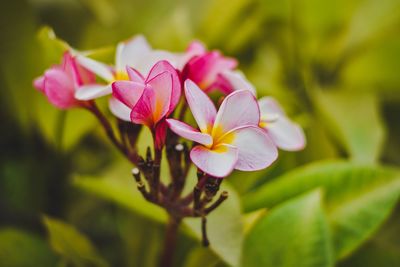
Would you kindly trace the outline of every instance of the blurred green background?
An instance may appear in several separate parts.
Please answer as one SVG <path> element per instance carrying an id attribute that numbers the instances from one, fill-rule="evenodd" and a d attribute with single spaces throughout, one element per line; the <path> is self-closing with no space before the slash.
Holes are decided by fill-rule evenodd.
<path id="1" fill-rule="evenodd" d="M 96 52 L 96 57 L 111 61 L 112 48 L 117 42 L 142 32 L 155 48 L 183 51 L 191 40 L 196 39 L 239 59 L 240 67 L 258 90 L 259 96 L 272 95 L 280 101 L 289 115 L 305 129 L 308 144 L 304 151 L 297 153 L 280 152 L 279 160 L 266 170 L 254 173 L 235 173 L 223 182 L 230 192 L 230 197 L 210 219 L 209 228 L 212 249 L 201 249 L 198 239 L 199 221 L 187 221 L 181 231 L 175 266 L 195 267 L 230 266 L 304 266 L 385 267 L 400 266 L 399 168 L 400 158 L 400 0 L 282 0 L 156 1 L 122 0 L 2 0 L 0 4 L 0 86 L 0 145 L 0 267 L 29 266 L 156 266 L 162 243 L 165 213 L 141 199 L 130 176 L 130 166 L 112 147 L 92 116 L 81 110 L 62 112 L 49 105 L 43 96 L 33 89 L 31 81 L 50 65 L 59 62 L 62 44 L 52 37 L 50 26 L 58 37 L 78 49 L 104 48 Z M 139 144 L 142 150 L 147 142 L 143 136 Z"/>

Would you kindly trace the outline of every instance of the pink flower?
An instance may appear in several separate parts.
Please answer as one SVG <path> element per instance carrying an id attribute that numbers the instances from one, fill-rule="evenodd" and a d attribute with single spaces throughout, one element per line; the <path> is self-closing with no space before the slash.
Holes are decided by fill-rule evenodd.
<path id="1" fill-rule="evenodd" d="M 207 92 L 217 89 L 223 93 L 228 94 L 236 90 L 250 90 L 255 96 L 255 89 L 248 81 L 243 74 L 243 73 L 235 69 L 237 65 L 237 61 L 232 58 L 225 57 L 218 51 L 207 51 L 202 43 L 198 42 L 192 42 L 187 50 L 186 55 L 182 60 L 187 62 L 183 69 L 183 73 L 184 79 L 189 79 L 196 83 L 201 89 Z"/>
<path id="2" fill-rule="evenodd" d="M 185 94 L 187 102 L 198 125 L 200 130 L 194 128 L 180 121 L 172 119 L 167 119 L 170 129 L 177 134 L 187 139 L 194 141 L 199 144 L 193 148 L 190 154 L 191 159 L 198 168 L 212 176 L 217 177 L 225 177 L 234 169 L 245 171 L 251 171 L 263 169 L 270 165 L 277 157 L 277 149 L 272 141 L 263 129 L 259 128 L 260 113 L 256 98 L 247 90 L 242 90 L 233 92 L 225 98 L 217 112 L 215 106 L 209 98 L 196 84 L 189 80 L 185 81 Z"/>
<path id="3" fill-rule="evenodd" d="M 178 74 L 172 65 L 167 61 L 158 61 L 152 68 L 145 79 L 138 71 L 128 67 L 127 71 L 130 81 L 117 81 L 112 84 L 113 92 L 113 96 L 123 104 L 114 105 L 111 101 L 111 105 L 114 113 L 122 117 L 127 117 L 128 111 L 130 119 L 133 123 L 147 125 L 155 134 L 156 140 L 163 140 L 166 134 L 165 125 L 162 125 L 162 119 L 170 114 L 175 108 L 179 101 L 181 93 L 181 86 Z M 162 142 L 157 142 L 161 144 Z"/>
<path id="4" fill-rule="evenodd" d="M 153 50 L 146 40 L 141 34 L 125 42 L 122 42 L 117 45 L 115 57 L 115 66 L 110 66 L 98 61 L 92 59 L 83 55 L 79 55 L 77 58 L 80 64 L 81 64 L 104 80 L 106 84 L 89 85 L 81 87 L 76 93 L 76 98 L 82 100 L 89 100 L 104 96 L 112 93 L 112 84 L 114 81 L 129 80 L 129 76 L 127 72 L 127 66 L 132 67 L 144 75 L 148 74 L 152 66 L 157 62 L 161 60 L 167 60 L 173 63 L 178 60 L 175 55 L 166 51 L 158 50 Z M 115 100 L 109 100 L 114 102 L 115 106 Z"/>
<path id="5" fill-rule="evenodd" d="M 270 137 L 278 147 L 284 150 L 291 151 L 295 151 L 300 150 L 304 148 L 306 142 L 304 133 L 302 129 L 298 124 L 294 123 L 287 117 L 285 113 L 276 100 L 270 97 L 265 97 L 259 100 L 260 111 L 261 111 L 260 127 L 264 128 Z"/>
<path id="6" fill-rule="evenodd" d="M 89 84 L 94 82 L 95 78 L 93 74 L 78 64 L 75 58 L 69 52 L 65 52 L 62 61 L 61 65 L 56 65 L 45 71 L 44 75 L 39 77 L 34 80 L 34 87 L 46 95 L 48 99 L 52 104 L 61 109 L 66 109 L 84 104 L 84 102 L 77 100 L 74 96 L 76 89 L 85 84 Z"/>

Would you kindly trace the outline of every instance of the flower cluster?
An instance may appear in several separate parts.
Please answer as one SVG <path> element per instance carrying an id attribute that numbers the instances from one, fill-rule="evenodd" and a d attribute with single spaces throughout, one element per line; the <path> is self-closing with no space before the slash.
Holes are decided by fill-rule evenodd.
<path id="1" fill-rule="evenodd" d="M 196 144 L 190 152 L 191 161 L 202 171 L 213 177 L 226 177 L 234 169 L 245 171 L 259 170 L 268 167 L 277 157 L 277 147 L 286 150 L 298 150 L 303 148 L 305 141 L 302 129 L 296 124 L 289 120 L 277 102 L 272 97 L 265 97 L 257 101 L 255 88 L 236 67 L 238 63 L 235 59 L 223 56 L 219 51 L 207 51 L 202 43 L 192 42 L 184 53 L 176 53 L 152 49 L 143 36 L 137 36 L 125 42 L 117 44 L 114 67 L 94 60 L 76 51 L 66 51 L 60 65 L 56 65 L 45 71 L 44 75 L 34 81 L 35 87 L 46 95 L 51 103 L 62 109 L 89 105 L 97 98 L 109 95 L 109 106 L 111 113 L 121 120 L 144 125 L 151 129 L 157 148 L 162 149 L 169 129 L 174 133 Z M 217 90 L 225 96 L 218 110 L 207 94 Z M 194 127 L 183 122 L 186 105 L 190 108 L 198 127 Z M 174 112 L 182 98 L 181 117 L 173 119 Z M 181 97 L 183 90 L 185 99 Z"/>
<path id="2" fill-rule="evenodd" d="M 279 148 L 286 150 L 298 150 L 304 148 L 305 140 L 302 129 L 288 118 L 277 102 L 272 97 L 264 97 L 257 101 L 255 88 L 237 68 L 237 60 L 222 55 L 219 51 L 209 51 L 199 42 L 192 42 L 184 53 L 176 53 L 152 49 L 144 37 L 138 36 L 117 45 L 114 66 L 97 61 L 74 49 L 70 49 L 64 53 L 61 64 L 53 66 L 33 82 L 34 86 L 47 97 L 50 103 L 61 109 L 66 109 L 79 107 L 90 111 L 96 116 L 112 142 L 135 166 L 132 172 L 139 190 L 145 199 L 165 209 L 170 217 L 169 231 L 176 231 L 181 220 L 186 217 L 202 217 L 203 244 L 208 245 L 206 230 L 206 216 L 220 205 L 228 196 L 226 191 L 222 192 L 217 200 L 213 202 L 223 178 L 229 175 L 234 169 L 244 171 L 253 171 L 266 168 L 276 160 Z M 142 126 L 149 127 L 153 138 L 153 152 L 148 148 L 145 157 L 138 154 L 136 143 Z M 198 181 L 192 192 L 185 196 L 181 196 L 192 162 L 197 168 Z M 97 107 L 96 98 L 108 97 L 109 110 L 116 118 L 118 127 L 112 126 L 110 119 Z M 164 149 L 169 167 L 170 184 L 162 183 L 160 167 Z M 162 261 L 164 265 L 171 258 L 167 249 Z M 213 100 L 209 97 L 211 92 L 219 98 Z M 115 128 L 120 132 L 115 134 Z"/>

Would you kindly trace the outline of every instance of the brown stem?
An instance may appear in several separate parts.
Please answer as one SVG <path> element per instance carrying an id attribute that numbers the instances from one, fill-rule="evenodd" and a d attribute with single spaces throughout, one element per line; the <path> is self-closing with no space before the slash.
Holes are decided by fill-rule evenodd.
<path id="1" fill-rule="evenodd" d="M 162 267 L 172 267 L 173 265 L 173 260 L 177 241 L 178 231 L 181 220 L 180 218 L 175 218 L 171 216 L 170 216 L 168 225 L 167 226 L 165 236 L 164 245 L 159 266 Z"/>
<path id="2" fill-rule="evenodd" d="M 132 154 L 129 153 L 129 152 L 123 144 L 124 143 L 120 142 L 114 133 L 113 129 L 109 121 L 108 120 L 97 106 L 95 102 L 91 101 L 88 105 L 84 106 L 87 109 L 95 115 L 104 129 L 108 137 L 117 149 L 129 159 L 133 164 L 137 165 L 139 158 L 139 157 L 136 153 Z"/>

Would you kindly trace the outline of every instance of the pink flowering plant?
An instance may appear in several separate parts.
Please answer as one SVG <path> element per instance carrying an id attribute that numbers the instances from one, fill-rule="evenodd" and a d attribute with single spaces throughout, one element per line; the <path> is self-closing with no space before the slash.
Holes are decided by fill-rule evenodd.
<path id="1" fill-rule="evenodd" d="M 169 217 L 163 253 L 160 258 L 160 266 L 171 266 L 178 228 L 185 218 L 200 218 L 202 243 L 205 247 L 210 244 L 207 229 L 207 217 L 229 199 L 227 191 L 220 190 L 221 183 L 234 171 L 252 172 L 268 168 L 278 158 L 278 149 L 290 151 L 301 150 L 305 145 L 305 138 L 301 127 L 289 119 L 276 100 L 269 96 L 258 99 L 256 89 L 238 68 L 238 60 L 223 55 L 220 51 L 208 51 L 201 42 L 192 42 L 184 52 L 178 53 L 152 49 L 143 36 L 136 36 L 117 45 L 114 65 L 98 61 L 84 53 L 71 48 L 64 52 L 59 65 L 52 66 L 34 81 L 34 85 L 56 108 L 63 109 L 79 108 L 91 112 L 98 120 L 112 143 L 132 164 L 132 174 L 139 190 L 145 200 L 164 209 Z M 143 156 L 137 147 L 139 134 L 146 126 L 152 137 L 152 144 Z M 165 160 L 169 169 L 169 177 L 162 177 L 161 167 Z M 99 98 L 107 98 L 109 110 L 103 109 L 98 105 Z M 191 179 L 195 179 L 195 186 L 185 194 L 184 189 Z M 188 173 L 193 166 L 197 171 L 197 178 L 191 177 Z"/>

